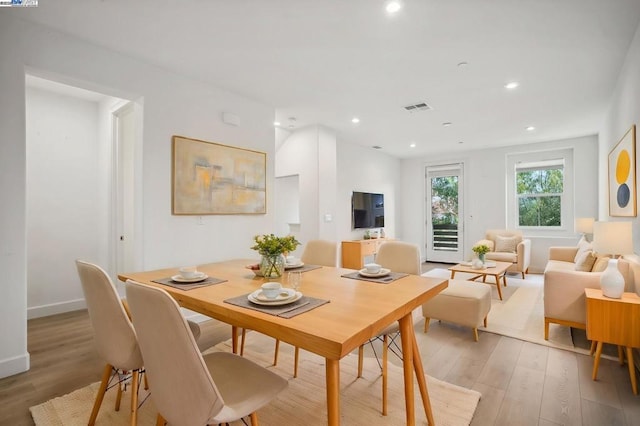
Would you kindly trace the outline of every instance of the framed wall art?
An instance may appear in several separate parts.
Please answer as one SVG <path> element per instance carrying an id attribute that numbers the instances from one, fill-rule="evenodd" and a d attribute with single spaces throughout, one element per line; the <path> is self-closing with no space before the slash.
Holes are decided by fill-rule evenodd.
<path id="1" fill-rule="evenodd" d="M 622 138 L 610 152 L 608 158 L 609 213 L 610 216 L 634 217 L 637 215 L 636 172 L 635 137 L 635 125 L 632 125 Z"/>
<path id="2" fill-rule="evenodd" d="M 266 214 L 266 153 L 179 136 L 172 136 L 173 152 L 172 187 L 172 214 L 177 215 L 249 214 Z"/>

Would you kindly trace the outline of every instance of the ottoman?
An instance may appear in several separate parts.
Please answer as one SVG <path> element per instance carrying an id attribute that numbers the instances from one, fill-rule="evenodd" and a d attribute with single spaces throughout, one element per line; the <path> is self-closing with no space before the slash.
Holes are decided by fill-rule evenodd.
<path id="1" fill-rule="evenodd" d="M 462 280 L 450 279 L 447 288 L 424 304 L 422 306 L 422 312 L 425 319 L 424 333 L 428 332 L 429 322 L 431 318 L 449 322 L 473 328 L 475 342 L 478 341 L 478 334 L 477 327 L 481 325 L 487 326 L 487 316 L 491 307 L 491 289 L 489 285 L 481 283 L 466 281 Z"/>

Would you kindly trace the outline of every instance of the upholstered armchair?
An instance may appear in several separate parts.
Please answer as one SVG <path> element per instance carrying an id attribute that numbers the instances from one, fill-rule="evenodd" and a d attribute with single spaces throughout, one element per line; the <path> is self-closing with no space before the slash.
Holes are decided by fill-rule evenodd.
<path id="1" fill-rule="evenodd" d="M 531 250 L 531 240 L 523 238 L 522 232 L 518 231 L 504 230 L 488 230 L 485 235 L 485 239 L 479 241 L 474 245 L 485 244 L 489 247 L 490 251 L 485 256 L 486 260 L 491 260 L 505 262 L 510 262 L 514 264 L 507 270 L 510 272 L 520 272 L 524 280 L 530 264 Z"/>

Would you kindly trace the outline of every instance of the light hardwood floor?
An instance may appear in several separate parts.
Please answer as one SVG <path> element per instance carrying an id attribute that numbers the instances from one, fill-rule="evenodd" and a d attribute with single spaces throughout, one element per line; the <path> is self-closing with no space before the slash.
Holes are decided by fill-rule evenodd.
<path id="1" fill-rule="evenodd" d="M 421 322 L 416 325 L 416 334 L 427 373 L 442 380 L 481 391 L 482 397 L 471 425 L 595 425 L 640 425 L 640 397 L 632 395 L 627 368 L 605 358 L 601 362 L 598 382 L 591 381 L 592 361 L 590 357 L 488 333 L 481 332 L 479 342 L 474 342 L 468 329 L 434 321 L 427 335 L 423 334 Z M 66 393 L 99 380 L 103 366 L 93 347 L 91 326 L 85 310 L 28 321 L 28 348 L 31 355 L 31 371 L 0 380 L 0 425 L 33 425 L 28 407 Z M 209 334 L 212 343 L 230 333 L 226 325 L 222 334 L 219 326 L 204 324 L 203 334 Z M 389 362 L 400 363 L 393 355 Z"/>

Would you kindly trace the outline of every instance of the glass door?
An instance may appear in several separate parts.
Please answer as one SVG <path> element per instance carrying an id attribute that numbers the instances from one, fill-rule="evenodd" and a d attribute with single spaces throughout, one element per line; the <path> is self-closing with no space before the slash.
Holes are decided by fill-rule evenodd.
<path id="1" fill-rule="evenodd" d="M 462 213 L 463 163 L 435 166 L 427 166 L 426 171 L 427 204 L 426 213 L 426 260 L 434 262 L 457 263 L 462 261 L 464 255 L 463 240 L 463 225 L 460 220 L 464 217 Z"/>

